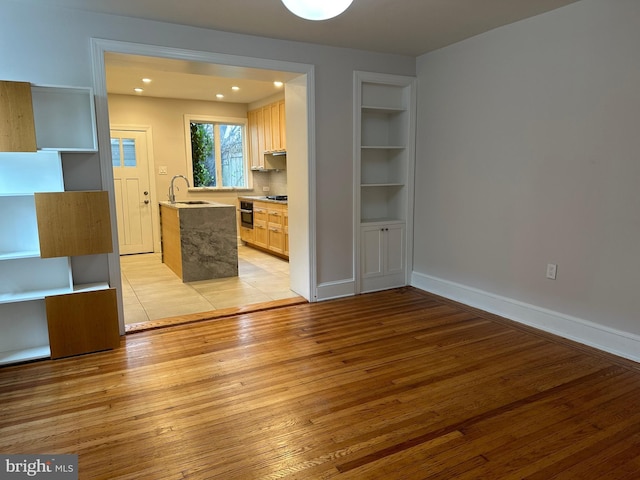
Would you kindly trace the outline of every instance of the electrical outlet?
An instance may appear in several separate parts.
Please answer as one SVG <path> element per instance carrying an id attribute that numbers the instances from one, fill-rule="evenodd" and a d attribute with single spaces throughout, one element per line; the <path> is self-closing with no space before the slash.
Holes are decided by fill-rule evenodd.
<path id="1" fill-rule="evenodd" d="M 548 264 L 547 267 L 546 274 L 546 278 L 555 280 L 557 275 L 557 265 L 555 264 Z"/>
<path id="2" fill-rule="evenodd" d="M 270 191 L 270 187 L 268 186 L 263 186 L 262 188 L 263 192 L 268 192 Z"/>
<path id="3" fill-rule="evenodd" d="M 161 175 L 167 175 L 168 173 L 167 166 L 159 166 L 158 170 L 158 174 Z"/>

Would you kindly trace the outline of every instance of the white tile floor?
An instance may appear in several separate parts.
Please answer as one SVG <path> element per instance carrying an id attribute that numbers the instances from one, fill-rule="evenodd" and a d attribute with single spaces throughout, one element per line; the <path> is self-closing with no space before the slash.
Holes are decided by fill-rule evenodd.
<path id="1" fill-rule="evenodd" d="M 205 312 L 225 308 L 253 304 L 299 296 L 289 289 L 289 262 L 246 246 L 240 246 L 238 250 L 239 260 L 239 276 L 228 278 L 184 283 L 162 262 L 160 253 L 120 256 L 122 275 L 125 323 L 137 323 L 186 314 Z"/>

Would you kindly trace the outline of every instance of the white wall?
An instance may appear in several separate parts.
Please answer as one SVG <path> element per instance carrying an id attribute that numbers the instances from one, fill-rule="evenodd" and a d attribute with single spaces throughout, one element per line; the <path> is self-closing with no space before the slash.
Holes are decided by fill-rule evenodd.
<path id="1" fill-rule="evenodd" d="M 21 80 L 35 83 L 92 86 L 90 38 L 99 38 L 300 63 L 315 65 L 316 143 L 316 185 L 318 197 L 316 250 L 318 283 L 352 279 L 353 252 L 352 202 L 352 80 L 354 69 L 409 75 L 415 74 L 415 62 L 412 58 L 268 39 L 150 21 L 83 12 L 30 6 L 7 0 L 0 0 L 0 79 Z"/>
<path id="2" fill-rule="evenodd" d="M 584 0 L 558 10 L 522 21 L 420 57 L 417 63 L 419 86 L 416 183 L 414 284 L 640 360 L 640 317 L 637 299 L 640 288 L 640 30 L 640 3 L 636 0 Z M 545 279 L 547 262 L 558 264 L 557 280 Z"/>

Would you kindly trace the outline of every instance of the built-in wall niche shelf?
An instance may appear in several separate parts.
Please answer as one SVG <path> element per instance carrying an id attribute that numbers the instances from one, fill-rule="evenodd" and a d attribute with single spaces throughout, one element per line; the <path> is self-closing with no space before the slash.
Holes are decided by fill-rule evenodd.
<path id="1" fill-rule="evenodd" d="M 355 72 L 354 79 L 355 117 L 355 173 L 360 227 L 358 231 L 358 293 L 406 285 L 406 252 L 409 251 L 412 211 L 412 190 L 415 130 L 415 78 L 365 72 Z M 389 260 L 394 266 L 390 269 Z"/>
<path id="2" fill-rule="evenodd" d="M 361 223 L 379 222 L 381 218 L 394 221 L 406 221 L 406 203 L 405 186 L 401 184 L 396 185 L 384 185 L 380 186 L 374 185 L 361 187 Z"/>

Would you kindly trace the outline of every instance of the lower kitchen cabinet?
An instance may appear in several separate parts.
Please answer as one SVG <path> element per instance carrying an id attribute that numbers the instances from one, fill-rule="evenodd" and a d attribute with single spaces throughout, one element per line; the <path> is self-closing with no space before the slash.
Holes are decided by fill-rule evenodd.
<path id="1" fill-rule="evenodd" d="M 259 248 L 282 257 L 288 258 L 288 205 L 281 203 L 264 202 L 258 201 L 253 201 L 253 233 L 243 233 L 243 230 L 252 230 L 250 229 L 241 228 L 241 239 L 249 245 Z"/>
<path id="2" fill-rule="evenodd" d="M 253 228 L 249 228 L 241 226 L 240 229 L 240 237 L 242 241 L 249 243 L 254 243 L 255 239 L 255 231 Z"/>
<path id="3" fill-rule="evenodd" d="M 360 243 L 361 259 L 360 257 L 361 291 L 366 292 L 398 287 L 406 284 L 405 257 L 405 223 L 377 223 L 361 227 Z"/>

